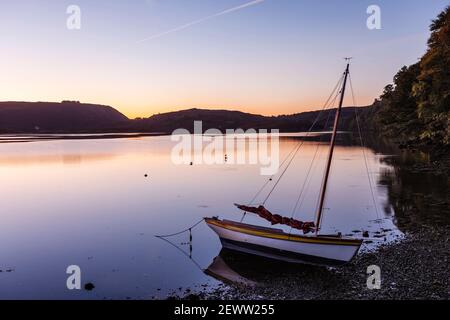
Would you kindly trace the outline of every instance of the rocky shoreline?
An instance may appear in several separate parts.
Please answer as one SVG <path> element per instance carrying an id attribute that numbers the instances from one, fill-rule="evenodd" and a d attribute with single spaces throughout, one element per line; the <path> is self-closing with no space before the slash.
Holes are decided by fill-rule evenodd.
<path id="1" fill-rule="evenodd" d="M 422 299 L 445 300 L 450 299 L 450 283 L 448 273 L 450 269 L 450 226 L 430 227 L 425 226 L 413 233 L 405 235 L 405 238 L 392 244 L 382 246 L 375 252 L 371 252 L 359 255 L 354 261 L 344 267 L 334 268 L 286 265 L 282 268 L 269 262 L 265 264 L 257 263 L 263 271 L 257 271 L 252 274 L 255 279 L 257 286 L 222 285 L 211 290 L 205 290 L 198 292 L 191 290 L 183 296 L 172 296 L 171 299 L 177 299 L 196 300 L 200 299 L 211 300 L 258 300 L 262 299 L 275 300 L 309 300 L 314 299 L 325 300 L 332 299 L 341 300 L 392 299 L 397 300 Z M 381 268 L 381 288 L 377 290 L 368 290 L 367 285 L 367 267 L 375 264 Z"/>

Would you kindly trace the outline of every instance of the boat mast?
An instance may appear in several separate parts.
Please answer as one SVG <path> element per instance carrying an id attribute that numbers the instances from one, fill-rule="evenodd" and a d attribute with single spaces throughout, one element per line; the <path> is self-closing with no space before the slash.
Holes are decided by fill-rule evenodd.
<path id="1" fill-rule="evenodd" d="M 329 153 L 322 185 L 322 190 L 321 190 L 319 203 L 317 215 L 316 228 L 316 235 L 320 229 L 320 226 L 323 213 L 328 181 L 334 150 L 337 133 L 338 126 L 345 94 L 346 84 L 349 72 L 350 62 L 350 58 L 344 58 L 348 61 L 344 76 L 344 80 L 341 92 L 341 95 L 338 109 L 337 109 L 335 117 L 333 132 L 331 140 L 330 145 Z"/>

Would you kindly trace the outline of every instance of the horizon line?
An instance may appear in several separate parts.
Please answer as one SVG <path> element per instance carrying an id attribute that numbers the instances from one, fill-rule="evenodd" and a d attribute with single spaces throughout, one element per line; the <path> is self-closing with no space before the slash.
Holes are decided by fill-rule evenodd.
<path id="1" fill-rule="evenodd" d="M 226 108 L 222 107 L 212 108 L 204 107 L 206 108 L 196 107 L 181 107 L 173 110 L 169 110 L 161 112 L 157 112 L 146 116 L 142 116 L 130 117 L 124 113 L 118 108 L 111 105 L 107 104 L 88 102 L 82 102 L 78 100 L 63 100 L 58 102 L 56 101 L 14 101 L 11 100 L 7 101 L 0 101 L 0 104 L 7 103 L 24 103 L 35 104 L 40 103 L 63 104 L 64 102 L 69 103 L 78 103 L 82 105 L 90 105 L 103 106 L 112 108 L 126 117 L 130 120 L 140 119 L 144 119 L 149 118 L 156 115 L 186 111 L 192 110 L 211 111 L 218 111 L 239 112 L 252 115 L 268 117 L 275 117 L 313 112 L 321 111 L 321 108 L 314 109 L 310 109 L 302 111 L 291 113 L 267 114 L 242 111 L 241 109 Z M 361 106 L 356 106 L 348 105 L 342 107 L 344 108 L 365 108 L 374 105 L 372 104 Z M 332 110 L 338 107 L 333 107 L 326 110 Z"/>

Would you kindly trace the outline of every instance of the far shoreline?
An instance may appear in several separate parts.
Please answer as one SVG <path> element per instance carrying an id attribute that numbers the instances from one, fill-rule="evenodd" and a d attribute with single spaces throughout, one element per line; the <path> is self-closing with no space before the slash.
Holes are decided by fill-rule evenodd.
<path id="1" fill-rule="evenodd" d="M 6 133 L 0 134 L 0 143 L 21 143 L 39 141 L 64 140 L 98 140 L 115 139 L 136 138 L 158 136 L 164 136 L 169 134 L 161 132 L 157 132 L 153 133 L 44 133 L 34 134 L 28 133 L 12 134 Z"/>
<path id="2" fill-rule="evenodd" d="M 165 136 L 171 136 L 173 133 L 161 132 L 150 132 L 146 133 L 142 132 L 128 133 L 122 133 L 117 132 L 113 133 L 4 133 L 0 134 L 0 143 L 11 143 L 28 142 L 39 141 L 62 140 L 95 140 L 118 139 L 150 137 Z M 280 137 L 290 136 L 299 137 L 306 139 L 314 139 L 314 137 L 329 134 L 329 131 L 317 132 L 312 132 L 310 137 L 299 135 L 306 133 L 302 131 L 297 132 L 279 132 Z M 225 136 L 227 134 L 223 132 L 221 136 Z M 269 137 L 272 132 L 268 132 Z M 190 135 L 194 135 L 196 133 L 190 133 Z M 203 135 L 207 135 L 205 132 Z"/>

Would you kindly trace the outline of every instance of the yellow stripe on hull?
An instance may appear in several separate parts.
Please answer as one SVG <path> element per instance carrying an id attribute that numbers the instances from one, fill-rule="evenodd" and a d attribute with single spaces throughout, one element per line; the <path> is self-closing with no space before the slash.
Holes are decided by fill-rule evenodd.
<path id="1" fill-rule="evenodd" d="M 295 242 L 308 243 L 320 244 L 327 245 L 338 245 L 351 246 L 360 245 L 362 242 L 362 240 L 354 239 L 345 239 L 334 237 L 315 236 L 313 237 L 294 235 L 290 235 L 283 232 L 273 232 L 261 230 L 257 230 L 256 228 L 247 227 L 246 225 L 232 224 L 222 221 L 214 219 L 209 218 L 205 218 L 206 223 L 217 226 L 222 228 L 255 236 L 267 238 L 276 239 Z"/>

